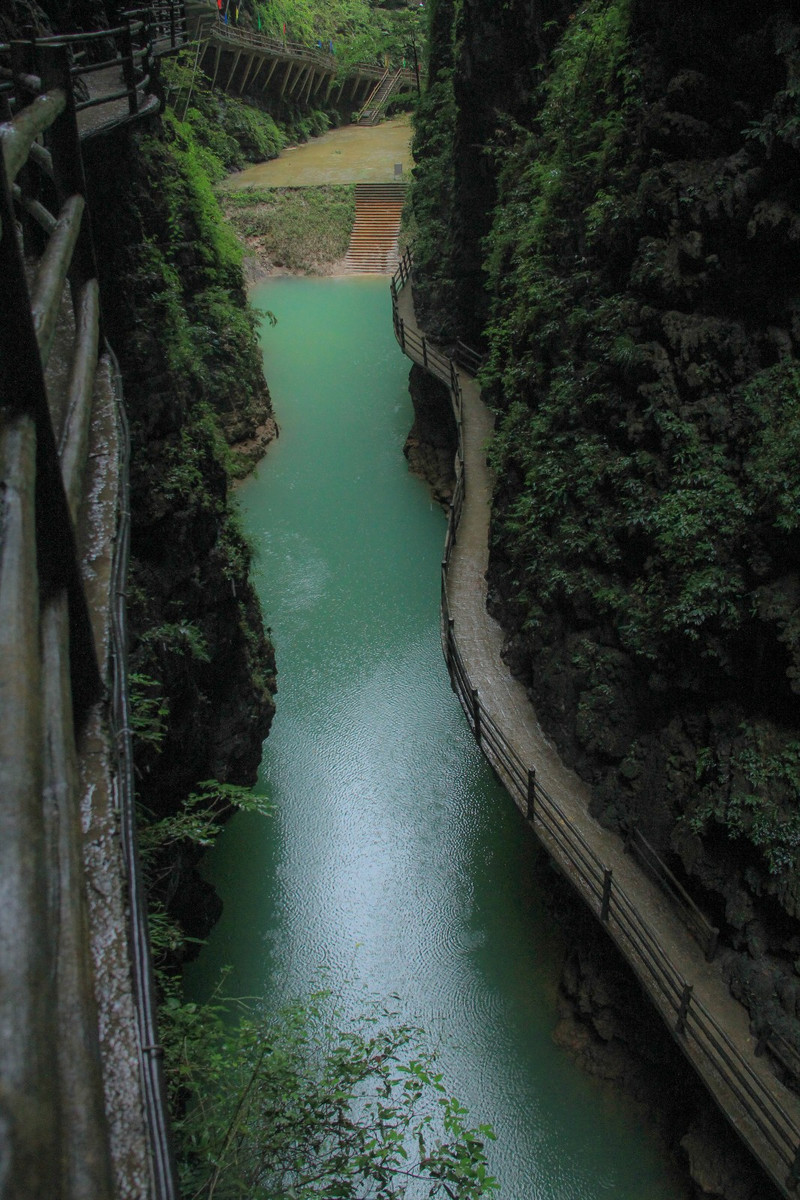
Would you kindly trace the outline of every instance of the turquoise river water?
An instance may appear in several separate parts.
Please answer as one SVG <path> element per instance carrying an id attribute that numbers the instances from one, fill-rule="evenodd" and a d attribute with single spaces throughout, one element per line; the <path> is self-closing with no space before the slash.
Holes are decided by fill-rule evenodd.
<path id="1" fill-rule="evenodd" d="M 674 1200 L 681 1192 L 645 1130 L 552 1042 L 558 973 L 564 948 L 543 901 L 549 873 L 517 813 L 476 747 L 449 684 L 439 642 L 439 570 L 446 522 L 421 483 L 409 475 L 401 449 L 413 417 L 406 384 L 409 366 L 394 342 L 386 278 L 271 278 L 253 294 L 256 308 L 275 311 L 279 324 L 262 329 L 265 368 L 282 432 L 265 460 L 239 490 L 245 525 L 257 548 L 256 579 L 279 659 L 278 713 L 264 749 L 259 788 L 276 805 L 272 818 L 242 812 L 231 821 L 205 865 L 224 902 L 224 913 L 200 959 L 187 970 L 187 988 L 198 996 L 209 990 L 223 964 L 232 966 L 228 991 L 278 1001 L 316 986 L 320 967 L 359 1013 L 361 985 L 381 994 L 399 993 L 402 1016 L 423 1024 L 431 1034 L 448 1087 L 469 1107 L 471 1123 L 491 1123 L 497 1135 L 489 1156 L 504 1200 Z"/>

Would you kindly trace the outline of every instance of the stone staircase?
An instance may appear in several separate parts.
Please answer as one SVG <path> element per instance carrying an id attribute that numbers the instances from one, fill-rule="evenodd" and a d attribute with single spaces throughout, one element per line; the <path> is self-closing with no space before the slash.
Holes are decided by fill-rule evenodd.
<path id="1" fill-rule="evenodd" d="M 406 185 L 402 183 L 356 184 L 356 216 L 344 265 L 345 271 L 349 273 L 365 273 L 392 274 L 399 261 L 397 244 L 401 214 L 405 198 Z"/>

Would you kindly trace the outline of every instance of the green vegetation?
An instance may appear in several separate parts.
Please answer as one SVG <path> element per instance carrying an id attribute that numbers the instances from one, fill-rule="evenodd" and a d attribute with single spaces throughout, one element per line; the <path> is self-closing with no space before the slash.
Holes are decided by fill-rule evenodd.
<path id="1" fill-rule="evenodd" d="M 176 58 L 167 60 L 162 67 L 167 88 L 167 100 L 173 121 L 178 123 L 185 138 L 191 141 L 195 154 L 211 183 L 220 182 L 229 172 L 241 169 L 246 163 L 266 161 L 277 156 L 290 143 L 305 141 L 326 131 L 338 118 L 334 110 L 324 111 L 315 108 L 304 112 L 287 109 L 279 123 L 270 113 L 219 90 L 211 90 L 210 81 L 193 69 L 193 54 L 184 50 Z"/>
<path id="2" fill-rule="evenodd" d="M 285 39 L 308 46 L 318 45 L 328 53 L 332 49 L 344 68 L 350 63 L 361 61 L 373 62 L 388 56 L 398 66 L 408 56 L 411 45 L 421 48 L 424 40 L 424 11 L 418 3 L 383 4 L 362 0 L 240 0 L 239 21 L 271 37 Z"/>
<path id="3" fill-rule="evenodd" d="M 729 836 L 747 841 L 764 855 L 770 875 L 781 877 L 793 872 L 800 849 L 800 741 L 780 733 L 763 721 L 755 726 L 745 723 L 740 726 L 735 740 L 724 747 L 706 751 L 698 757 L 697 773 L 699 788 L 685 817 L 686 823 L 693 833 L 706 833 L 714 822 L 725 829 Z"/>
<path id="4" fill-rule="evenodd" d="M 416 292 L 419 316 L 432 336 L 446 339 L 454 333 L 448 317 L 454 281 L 454 269 L 451 231 L 454 196 L 454 145 L 456 109 L 453 87 L 453 51 L 451 26 L 454 17 L 452 0 L 434 0 L 429 5 L 429 30 L 430 60 L 428 64 L 428 85 L 414 112 L 412 154 L 420 168 L 414 170 L 410 196 L 411 230 L 414 234 L 414 256 L 418 281 Z"/>
<path id="5" fill-rule="evenodd" d="M 488 1128 L 470 1129 L 465 1124 L 466 1110 L 446 1093 L 432 1053 L 423 1049 L 421 1030 L 397 1021 L 397 1015 L 373 999 L 359 1018 L 346 1017 L 327 992 L 319 992 L 274 1014 L 219 1002 L 197 1007 L 170 996 L 162 1009 L 162 1031 L 174 1108 L 181 1113 L 176 1122 L 182 1193 L 196 1197 L 311 1200 L 369 1196 L 379 1200 L 398 1200 L 407 1195 L 475 1200 L 497 1189 L 486 1169 L 484 1142 L 493 1135 Z"/>
<path id="6" fill-rule="evenodd" d="M 483 22 L 501 27 L 510 6 L 474 5 L 468 21 L 461 0 L 431 0 L 431 86 L 415 117 L 415 295 L 427 328 L 447 340 L 461 334 L 465 311 L 480 309 L 479 279 L 464 280 L 464 215 L 480 224 L 473 167 L 463 143 L 483 141 L 481 166 L 496 173 L 496 204 L 483 255 L 491 313 L 484 331 L 489 356 L 482 380 L 498 421 L 490 454 L 497 481 L 491 538 L 492 591 L 512 639 L 513 660 L 570 757 L 595 783 L 595 810 L 622 826 L 649 821 L 664 853 L 686 846 L 687 859 L 705 852 L 749 867 L 751 884 L 784 898 L 800 881 L 800 789 L 793 765 L 800 672 L 800 622 L 795 572 L 800 503 L 794 467 L 800 436 L 800 375 L 796 360 L 796 298 L 791 283 L 774 287 L 797 227 L 784 198 L 782 177 L 797 150 L 798 31 L 796 21 L 781 15 L 747 44 L 750 56 L 764 44 L 764 89 L 758 93 L 743 55 L 736 83 L 716 78 L 709 65 L 630 0 L 592 0 L 553 21 L 516 22 L 517 35 L 529 39 L 514 79 L 473 79 L 480 100 L 465 95 L 459 65 L 473 61 Z M 764 190 L 744 196 L 741 181 L 757 173 Z M 705 102 L 712 76 L 720 98 L 716 117 Z M 475 131 L 475 119 L 490 113 L 494 131 Z M 749 258 L 756 244 L 765 264 L 764 279 Z M 733 96 L 747 96 L 741 112 L 731 110 Z M 698 10 L 696 39 L 708 28 Z M 694 757 L 703 767 L 693 788 Z"/>
<path id="7" fill-rule="evenodd" d="M 282 267 L 294 271 L 321 273 L 325 267 L 342 259 L 346 253 L 355 216 L 355 190 L 353 185 L 296 188 L 250 189 L 220 191 L 219 198 L 227 220 L 245 245 L 255 256 L 263 268 Z"/>

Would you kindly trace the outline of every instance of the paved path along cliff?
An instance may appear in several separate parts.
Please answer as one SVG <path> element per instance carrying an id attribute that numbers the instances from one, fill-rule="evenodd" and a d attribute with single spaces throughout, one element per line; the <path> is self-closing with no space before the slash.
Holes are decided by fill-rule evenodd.
<path id="1" fill-rule="evenodd" d="M 800 1100 L 777 1080 L 765 1059 L 757 1055 L 757 1039 L 750 1033 L 748 1013 L 731 995 L 717 964 L 707 962 L 702 948 L 690 937 L 667 896 L 626 852 L 621 838 L 600 826 L 589 814 L 589 788 L 562 764 L 554 747 L 543 734 L 523 685 L 512 677 L 502 658 L 503 630 L 486 610 L 489 526 L 492 480 L 486 459 L 486 446 L 493 430 L 493 417 L 482 401 L 476 381 L 462 369 L 456 368 L 462 399 L 465 498 L 447 573 L 446 594 L 455 640 L 472 688 L 477 690 L 481 711 L 489 715 L 521 762 L 535 771 L 537 787 L 555 800 L 556 823 L 532 822 L 535 833 L 584 899 L 604 921 L 606 929 L 631 964 L 650 997 L 726 1117 L 784 1195 L 796 1195 L 798 1133 L 800 1129 Z M 639 916 L 635 932 L 611 892 L 605 906 L 564 848 L 558 825 L 589 846 Z M 417 363 L 430 356 L 415 349 L 423 341 L 414 314 L 412 288 L 407 286 L 396 292 L 396 317 L 402 321 L 404 349 Z M 530 816 L 530 808 L 513 788 L 508 788 L 519 807 Z M 497 773 L 509 784 L 502 767 Z"/>

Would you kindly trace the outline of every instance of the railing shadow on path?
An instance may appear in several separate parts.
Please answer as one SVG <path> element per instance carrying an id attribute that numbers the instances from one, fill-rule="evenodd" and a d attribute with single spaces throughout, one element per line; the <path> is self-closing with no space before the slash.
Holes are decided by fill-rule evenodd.
<path id="1" fill-rule="evenodd" d="M 485 448 L 493 426 L 472 373 L 480 358 L 464 346 L 451 357 L 436 346 L 417 328 L 411 292 L 412 256 L 406 250 L 391 283 L 395 335 L 404 354 L 448 386 L 458 430 L 455 493 L 450 507 L 441 573 L 441 626 L 443 650 L 451 681 L 478 744 L 540 842 L 622 952 L 687 1058 L 698 1072 L 721 1111 L 783 1195 L 796 1198 L 800 1172 L 800 1100 L 777 1079 L 761 1056 L 763 1045 L 751 1034 L 745 1009 L 733 999 L 714 960 L 718 931 L 710 925 L 642 836 L 635 832 L 626 844 L 589 817 L 585 786 L 563 766 L 540 730 L 524 688 L 512 678 L 500 656 L 503 633 L 486 611 L 486 578 L 491 487 Z"/>

